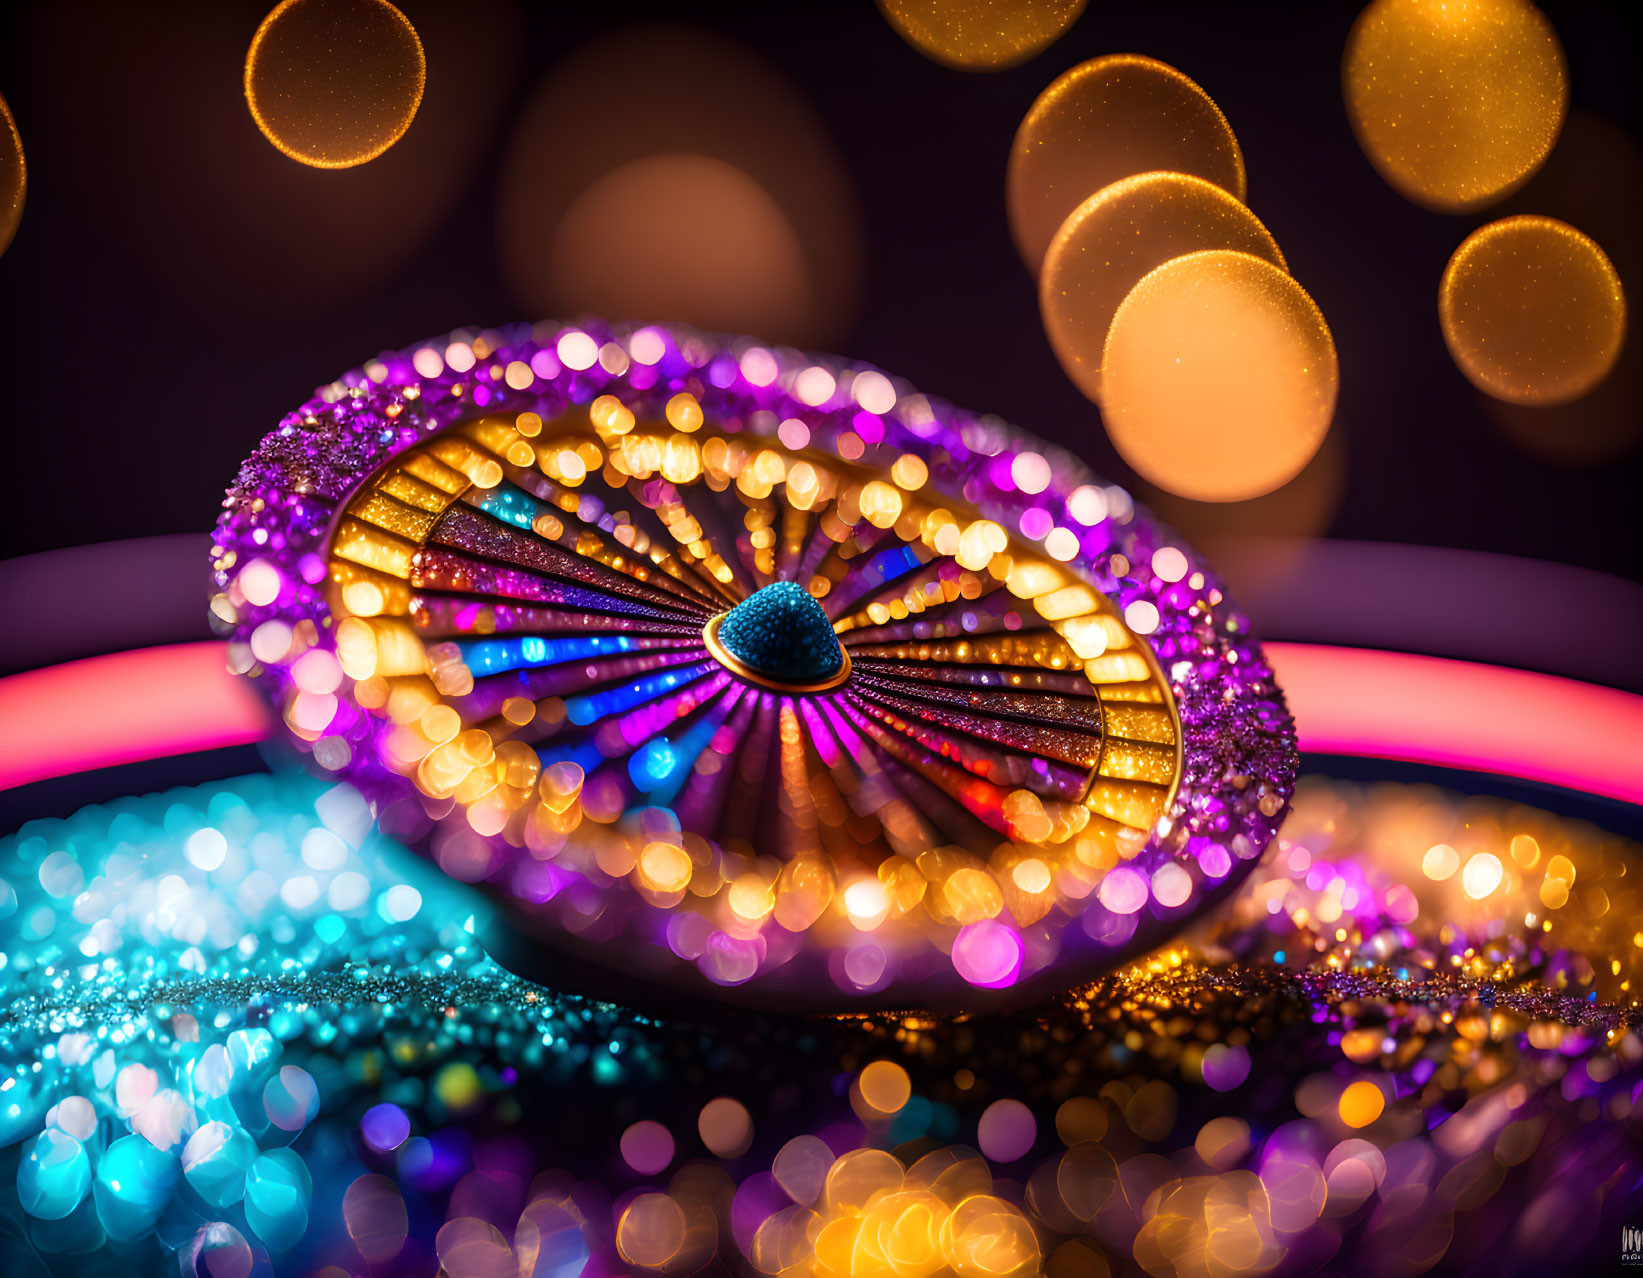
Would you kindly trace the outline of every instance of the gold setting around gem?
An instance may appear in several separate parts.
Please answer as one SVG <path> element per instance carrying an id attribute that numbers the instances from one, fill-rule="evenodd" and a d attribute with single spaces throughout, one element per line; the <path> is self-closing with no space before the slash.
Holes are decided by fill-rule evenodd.
<path id="1" fill-rule="evenodd" d="M 808 695 L 829 691 L 845 683 L 850 676 L 851 664 L 848 650 L 840 645 L 842 666 L 835 674 L 823 680 L 806 683 L 796 683 L 776 679 L 744 663 L 728 650 L 718 639 L 719 626 L 729 614 L 728 610 L 712 616 L 703 629 L 703 640 L 712 656 L 734 674 L 747 681 L 772 690 L 797 695 Z"/>

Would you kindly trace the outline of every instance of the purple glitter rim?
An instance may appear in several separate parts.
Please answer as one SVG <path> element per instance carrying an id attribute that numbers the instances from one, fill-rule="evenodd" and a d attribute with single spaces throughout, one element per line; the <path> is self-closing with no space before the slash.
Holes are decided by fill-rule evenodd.
<path id="1" fill-rule="evenodd" d="M 926 460 L 932 490 L 962 494 L 984 516 L 1014 531 L 1029 506 L 1049 512 L 1051 526 L 1076 534 L 1079 553 L 1065 566 L 1124 611 L 1143 600 L 1156 606 L 1159 624 L 1146 638 L 1177 703 L 1183 737 L 1180 787 L 1135 864 L 1196 861 L 1202 889 L 1174 910 L 1152 901 L 1129 940 L 1101 950 L 1100 906 L 1093 895 L 1084 903 L 1084 930 L 1100 957 L 1061 955 L 1008 991 L 1011 1001 L 1040 996 L 1164 940 L 1240 882 L 1272 839 L 1287 808 L 1299 764 L 1293 721 L 1248 622 L 1209 567 L 1121 489 L 1101 482 L 1077 457 L 990 416 L 968 413 L 890 378 L 897 402 L 885 414 L 866 413 L 842 391 L 848 378 L 875 370 L 866 364 L 675 327 L 609 324 L 590 318 L 574 324 L 546 323 L 464 331 L 377 357 L 320 390 L 262 441 L 228 492 L 212 548 L 213 625 L 229 639 L 231 668 L 255 678 L 278 707 L 293 691 L 289 668 L 257 662 L 249 641 L 255 628 L 270 619 L 313 628 L 319 646 L 334 649 L 332 619 L 325 598 L 328 544 L 335 516 L 357 489 L 392 458 L 482 413 L 534 411 L 546 420 L 614 393 L 637 415 L 661 418 L 668 398 L 689 386 L 706 416 L 728 433 L 774 434 L 776 422 L 796 417 L 808 424 L 813 445 L 834 448 L 847 431 L 864 441 L 858 464 L 885 470 L 904 452 Z M 342 698 L 328 734 L 348 741 L 347 758 L 329 769 L 356 784 L 392 833 L 414 837 L 415 829 L 396 829 L 392 813 L 418 801 L 412 781 L 382 764 L 378 746 L 389 725 Z M 241 569 L 258 558 L 282 568 L 276 597 L 261 605 L 247 602 L 235 583 Z M 1049 461 L 1048 487 L 1028 497 L 1016 484 L 1011 461 L 1025 448 Z M 592 340 L 600 355 L 585 370 L 567 368 L 557 353 L 562 338 L 579 332 Z M 835 391 L 817 407 L 795 394 L 799 374 L 819 366 L 834 378 Z M 1169 582 L 1152 571 L 1154 553 L 1166 546 L 1185 555 L 1185 572 Z M 747 380 L 743 360 L 756 349 L 768 352 L 775 377 L 765 386 Z M 649 365 L 630 358 L 628 347 L 640 332 L 663 353 Z M 1100 492 L 1100 517 L 1085 525 L 1071 505 L 1091 506 L 1089 489 Z M 424 377 L 415 364 L 430 351 L 441 355 L 438 375 Z M 475 357 L 461 372 L 444 357 L 454 347 Z M 524 389 L 509 384 L 513 365 L 530 370 Z M 892 985 L 880 1002 L 906 1002 L 908 992 Z M 914 996 L 939 1003 L 946 992 L 921 988 Z M 963 986 L 969 1003 L 984 997 Z"/>

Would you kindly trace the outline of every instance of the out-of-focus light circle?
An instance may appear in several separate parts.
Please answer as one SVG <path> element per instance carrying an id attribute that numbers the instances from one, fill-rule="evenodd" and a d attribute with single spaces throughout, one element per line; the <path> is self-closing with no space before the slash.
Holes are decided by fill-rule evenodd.
<path id="1" fill-rule="evenodd" d="M 360 1127 L 363 1139 L 370 1148 L 379 1153 L 391 1152 L 403 1144 L 410 1134 L 409 1119 L 398 1105 L 385 1101 L 372 1107 L 362 1116 Z"/>
<path id="2" fill-rule="evenodd" d="M 1361 1078 L 1347 1086 L 1342 1093 L 1338 1103 L 1338 1111 L 1342 1120 L 1348 1127 L 1359 1128 L 1366 1127 L 1380 1117 L 1385 1107 L 1385 1096 L 1375 1082 Z"/>
<path id="3" fill-rule="evenodd" d="M 320 1099 L 318 1089 L 311 1075 L 298 1066 L 283 1066 L 265 1085 L 263 1092 L 263 1103 L 266 1114 L 275 1127 L 288 1132 L 299 1132 L 318 1115 Z"/>
<path id="4" fill-rule="evenodd" d="M 643 1175 L 654 1175 L 665 1169 L 674 1159 L 675 1145 L 672 1135 L 663 1124 L 650 1120 L 642 1120 L 627 1127 L 620 1138 L 619 1146 L 624 1161 L 634 1170 Z"/>
<path id="5" fill-rule="evenodd" d="M 878 0 L 879 8 L 894 29 L 911 45 L 933 60 L 953 68 L 976 71 L 1001 70 L 1019 64 L 1037 55 L 1061 37 L 1081 15 L 1088 0 Z"/>
<path id="6" fill-rule="evenodd" d="M 1241 1161 L 1251 1148 L 1250 1129 L 1248 1123 L 1238 1117 L 1225 1116 L 1212 1119 L 1199 1130 L 1194 1143 L 1195 1151 L 1213 1168 L 1219 1171 L 1227 1170 Z"/>
<path id="7" fill-rule="evenodd" d="M 560 361 L 567 367 L 577 370 L 590 368 L 597 359 L 598 345 L 590 336 L 578 330 L 570 330 L 560 336 L 556 345 L 556 352 Z"/>
<path id="8" fill-rule="evenodd" d="M 1568 107 L 1568 77 L 1564 54 L 1550 21 L 1528 0 L 1374 0 L 1359 17 L 1348 38 L 1343 65 L 1343 87 L 1348 114 L 1365 153 L 1385 179 L 1409 200 L 1437 210 L 1460 211 L 1487 206 L 1527 179 L 1552 151 Z"/>
<path id="9" fill-rule="evenodd" d="M 967 924 L 960 929 L 954 940 L 952 958 L 955 969 L 964 980 L 981 988 L 1005 988 L 1013 984 L 1020 972 L 1024 956 L 1024 946 L 1020 936 L 1014 929 L 996 919 L 986 918 Z"/>
<path id="10" fill-rule="evenodd" d="M 819 1137 L 807 1134 L 791 1138 L 778 1152 L 772 1164 L 772 1174 L 777 1183 L 796 1203 L 807 1204 L 814 1202 L 824 1188 L 827 1173 L 833 1162 L 832 1151 Z"/>
<path id="11" fill-rule="evenodd" d="M 90 1162 L 81 1141 L 63 1131 L 48 1128 L 34 1137 L 26 1146 L 16 1174 L 18 1193 L 25 1211 L 41 1220 L 57 1220 L 68 1216 L 90 1191 L 92 1176 Z"/>
<path id="12" fill-rule="evenodd" d="M 570 1201 L 543 1197 L 529 1202 L 521 1216 L 513 1234 L 517 1272 L 523 1278 L 579 1278 L 587 1268 L 590 1252 L 580 1213 Z M 510 1278 L 514 1270 L 505 1268 L 504 1273 Z"/>
<path id="13" fill-rule="evenodd" d="M 1152 877 L 1152 897 L 1161 905 L 1167 908 L 1175 908 L 1185 903 L 1192 891 L 1192 878 L 1180 865 L 1171 862 L 1160 867 Z"/>
<path id="14" fill-rule="evenodd" d="M 1460 859 L 1454 848 L 1445 843 L 1438 843 L 1429 848 L 1422 858 L 1422 872 L 1433 881 L 1444 881 L 1451 877 L 1459 867 Z"/>
<path id="15" fill-rule="evenodd" d="M 379 156 L 403 136 L 420 106 L 426 81 L 425 55 L 417 32 L 399 10 L 384 0 L 282 0 L 259 25 L 246 57 L 244 83 L 249 110 L 262 133 L 283 154 L 317 168 L 350 168 Z"/>
<path id="16" fill-rule="evenodd" d="M 556 67 L 523 109 L 503 163 L 499 198 L 500 252 L 510 285 L 530 308 L 543 313 L 648 316 L 804 345 L 827 344 L 841 336 L 854 310 L 860 282 L 860 222 L 851 178 L 824 125 L 801 94 L 771 65 L 737 44 L 698 30 L 636 28 L 587 46 Z"/>
<path id="17" fill-rule="evenodd" d="M 1115 914 L 1124 915 L 1134 914 L 1145 905 L 1149 894 L 1149 883 L 1145 876 L 1128 866 L 1120 866 L 1104 876 L 1097 890 L 1098 898 L 1103 906 Z"/>
<path id="18" fill-rule="evenodd" d="M 353 1181 L 343 1195 L 342 1216 L 350 1238 L 368 1263 L 382 1264 L 393 1259 L 402 1249 L 409 1230 L 409 1218 L 403 1197 L 394 1181 L 385 1175 L 366 1174 Z"/>
<path id="19" fill-rule="evenodd" d="M 861 1096 L 872 1109 L 882 1114 L 894 1114 L 906 1106 L 911 1095 L 910 1079 L 905 1069 L 893 1061 L 880 1060 L 872 1062 L 863 1069 L 858 1080 Z"/>
<path id="20" fill-rule="evenodd" d="M 1058 1107 L 1055 1120 L 1057 1134 L 1064 1144 L 1070 1147 L 1084 1141 L 1099 1141 L 1106 1133 L 1108 1125 L 1107 1111 L 1100 1099 L 1087 1096 L 1075 1096 L 1064 1102 Z"/>
<path id="21" fill-rule="evenodd" d="M 988 1106 L 979 1120 L 977 1138 L 978 1144 L 984 1154 L 995 1162 L 1014 1162 L 1030 1152 L 1037 1138 L 1037 1125 L 1031 1110 L 1022 1102 L 1011 1099 L 1001 1099 Z"/>
<path id="22" fill-rule="evenodd" d="M 1524 215 L 1497 220 L 1472 233 L 1458 248 L 1445 269 L 1439 291 L 1439 312 L 1444 338 L 1457 365 L 1474 385 L 1495 398 L 1518 404 L 1560 404 L 1587 394 L 1608 375 L 1618 358 L 1624 340 L 1626 309 L 1620 278 L 1602 248 L 1580 231 L 1552 218 Z"/>
<path id="23" fill-rule="evenodd" d="M 1050 243 L 1039 280 L 1040 308 L 1046 333 L 1066 374 L 1092 400 L 1101 395 L 1104 348 L 1115 313 L 1128 294 L 1147 273 L 1177 257 L 1209 249 L 1235 250 L 1262 258 L 1282 271 L 1285 262 L 1275 241 L 1253 213 L 1219 185 L 1184 173 L 1153 172 L 1119 180 L 1087 198 L 1068 216 Z"/>
<path id="24" fill-rule="evenodd" d="M 488 1221 L 476 1216 L 466 1215 L 449 1218 L 435 1236 L 435 1252 L 439 1261 L 439 1272 L 450 1278 L 493 1278 L 514 1268 L 516 1261 L 507 1240 L 497 1228 Z"/>
<path id="25" fill-rule="evenodd" d="M 1240 202 L 1246 198 L 1246 171 L 1237 139 L 1221 110 L 1196 83 L 1169 65 L 1140 55 L 1122 54 L 1095 58 L 1065 72 L 1040 94 L 1021 122 L 1013 143 L 1006 176 L 1007 210 L 1016 247 L 1030 270 L 1036 273 L 1058 228 L 1083 200 L 1120 179 L 1147 172 L 1166 171 L 1190 174 L 1220 186 Z"/>
<path id="26" fill-rule="evenodd" d="M 704 155 L 666 154 L 635 159 L 603 176 L 579 195 L 556 227 L 547 266 L 572 313 L 598 308 L 610 314 L 684 316 L 703 328 L 781 334 L 801 330 L 812 305 L 803 247 L 782 209 L 753 177 L 723 160 Z"/>
<path id="27" fill-rule="evenodd" d="M 1329 427 L 1338 388 L 1337 357 L 1327 325 L 1312 299 L 1284 272 L 1263 259 L 1239 252 L 1208 251 L 1183 256 L 1153 271 L 1127 296 L 1115 317 L 1105 346 L 1103 416 L 1110 437 L 1124 459 L 1149 481 L 1178 494 L 1202 501 L 1237 501 L 1269 492 L 1295 476 L 1320 448 Z"/>
<path id="28" fill-rule="evenodd" d="M 1217 1043 L 1207 1049 L 1201 1063 L 1202 1074 L 1206 1085 L 1219 1092 L 1231 1091 L 1241 1085 L 1247 1078 L 1251 1069 L 1251 1060 L 1247 1049 L 1241 1045 L 1232 1045 Z"/>
<path id="29" fill-rule="evenodd" d="M 296 162 L 258 138 L 245 101 L 242 71 L 252 31 L 276 0 L 261 0 L 248 24 L 243 5 L 209 4 L 157 9 L 152 5 L 105 5 L 92 23 L 74 5 L 40 5 L 37 44 L 41 64 L 23 130 L 32 135 L 31 117 L 49 115 L 76 144 L 64 150 L 53 183 L 66 202 L 94 202 L 110 189 L 140 191 L 108 225 L 108 252 L 196 308 L 253 315 L 276 328 L 313 308 L 370 294 L 405 266 L 490 159 L 493 129 L 511 102 L 524 42 L 518 0 L 466 0 L 462 5 L 408 4 L 433 72 L 412 128 L 376 160 L 339 173 Z"/>
<path id="30" fill-rule="evenodd" d="M 720 1097 L 703 1106 L 698 1119 L 698 1131 L 704 1144 L 715 1156 L 728 1159 L 740 1156 L 750 1146 L 753 1136 L 753 1128 L 750 1114 L 744 1105 L 730 1097 Z"/>
<path id="31" fill-rule="evenodd" d="M 222 1221 L 213 1221 L 204 1225 L 196 1232 L 185 1253 L 193 1256 L 191 1271 L 209 1278 L 250 1278 L 256 1262 L 247 1240 L 234 1226 Z M 187 1267 L 182 1272 L 191 1272 Z"/>
<path id="32" fill-rule="evenodd" d="M 843 898 L 846 912 L 855 926 L 864 931 L 870 931 L 877 927 L 888 914 L 890 899 L 882 883 L 875 878 L 861 878 L 844 891 Z"/>
<path id="33" fill-rule="evenodd" d="M 1148 600 L 1135 600 L 1125 607 L 1125 624 L 1134 632 L 1143 635 L 1151 634 L 1157 628 L 1160 618 L 1159 610 L 1155 604 Z"/>
<path id="34" fill-rule="evenodd" d="M 1553 217 L 1577 227 L 1601 246 L 1625 285 L 1643 277 L 1643 147 L 1614 122 L 1572 109 L 1550 158 L 1526 185 L 1501 205 L 1501 213 L 1530 213 Z M 1516 404 L 1488 397 L 1481 404 L 1487 416 L 1513 444 L 1536 458 L 1567 466 L 1590 466 L 1613 460 L 1634 448 L 1643 436 L 1643 361 L 1628 343 L 1608 376 L 1588 394 L 1565 405 Z"/>
<path id="35" fill-rule="evenodd" d="M 1493 853 L 1481 852 L 1470 858 L 1462 873 L 1463 887 L 1468 897 L 1480 901 L 1492 894 L 1500 885 L 1504 876 L 1502 863 Z"/>
<path id="36" fill-rule="evenodd" d="M 0 254 L 4 253 L 14 237 L 22 215 L 26 194 L 27 176 L 25 159 L 20 136 L 8 104 L 0 96 Z"/>
<path id="37" fill-rule="evenodd" d="M 687 1223 L 682 1207 L 665 1193 L 646 1193 L 633 1200 L 624 1211 L 618 1223 L 616 1241 L 619 1254 L 628 1263 L 647 1268 L 660 1268 L 677 1254 L 685 1241 Z"/>
<path id="38" fill-rule="evenodd" d="M 272 603 L 278 596 L 283 584 L 279 570 L 266 559 L 253 559 L 240 573 L 237 579 L 240 588 L 248 602 L 259 607 Z"/>
<path id="39" fill-rule="evenodd" d="M 220 867 L 226 858 L 228 847 L 225 837 L 216 828 L 206 827 L 191 834 L 185 844 L 185 853 L 190 862 L 202 870 L 211 871 Z"/>

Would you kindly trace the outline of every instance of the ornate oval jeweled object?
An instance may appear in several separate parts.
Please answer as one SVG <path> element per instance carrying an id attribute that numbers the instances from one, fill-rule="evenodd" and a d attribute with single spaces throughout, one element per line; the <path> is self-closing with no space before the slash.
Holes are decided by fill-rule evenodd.
<path id="1" fill-rule="evenodd" d="M 1245 618 L 1192 550 L 1071 456 L 993 418 L 955 410 L 864 364 L 669 327 L 613 327 L 590 321 L 461 332 L 373 360 L 322 390 L 263 441 L 229 494 L 213 547 L 216 616 L 237 670 L 260 678 L 300 747 L 363 790 L 387 832 L 416 841 L 453 877 L 486 885 L 553 964 L 615 974 L 637 995 L 659 987 L 800 1010 L 890 1004 L 962 1005 L 1047 994 L 1163 940 L 1244 877 L 1277 829 L 1298 767 L 1292 721 Z"/>

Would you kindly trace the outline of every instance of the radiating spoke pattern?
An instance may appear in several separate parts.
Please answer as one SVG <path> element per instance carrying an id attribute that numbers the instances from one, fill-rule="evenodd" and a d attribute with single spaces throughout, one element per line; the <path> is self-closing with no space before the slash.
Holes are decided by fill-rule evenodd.
<path id="1" fill-rule="evenodd" d="M 938 405 L 870 368 L 667 328 L 612 331 L 541 325 L 502 333 L 459 335 L 370 363 L 286 421 L 243 472 L 217 538 L 215 614 L 235 632 L 239 668 L 266 675 L 292 733 L 323 767 L 355 778 L 393 831 L 418 839 L 453 877 L 490 883 L 546 941 L 644 976 L 820 1005 L 864 997 L 940 999 L 961 990 L 1049 988 L 1169 932 L 1259 855 L 1284 804 L 1295 765 L 1291 724 L 1244 622 L 1191 552 L 1071 458 L 997 422 Z M 722 614 L 774 583 L 793 582 L 818 603 L 849 660 L 839 680 L 789 685 L 752 672 L 709 638 Z"/>

